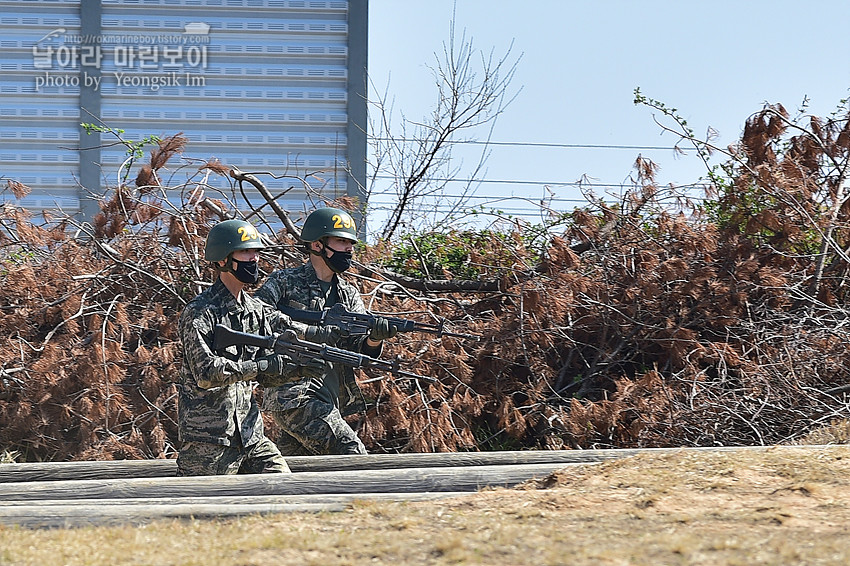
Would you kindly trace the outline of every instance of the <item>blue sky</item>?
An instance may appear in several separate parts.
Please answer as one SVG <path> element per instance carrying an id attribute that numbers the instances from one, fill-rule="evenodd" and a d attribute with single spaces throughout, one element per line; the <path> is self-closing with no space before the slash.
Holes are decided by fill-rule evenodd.
<path id="1" fill-rule="evenodd" d="M 850 74 L 847 25 L 850 20 L 850 2 L 818 0 L 806 3 L 784 0 L 714 0 L 707 2 L 644 0 L 528 0 L 522 2 L 499 0 L 457 0 L 455 23 L 458 36 L 464 29 L 478 50 L 504 55 L 513 40 L 512 54 L 521 58 L 511 87 L 522 90 L 497 123 L 492 139 L 498 142 L 612 146 L 671 147 L 678 140 L 655 125 L 651 108 L 633 105 L 634 89 L 677 109 L 700 136 L 710 127 L 717 130 L 721 147 L 737 140 L 746 118 L 761 109 L 765 102 L 781 103 L 793 114 L 808 96 L 810 113 L 828 115 L 848 93 Z M 398 109 L 414 120 L 426 116 L 436 96 L 427 64 L 432 64 L 449 36 L 454 0 L 370 0 L 369 74 L 375 86 L 388 91 Z M 586 175 L 598 183 L 624 183 L 639 153 L 660 165 L 661 183 L 694 183 L 706 170 L 693 154 L 677 158 L 672 150 L 546 148 L 525 146 L 494 146 L 484 178 L 512 183 L 484 183 L 477 189 L 481 195 L 542 195 L 544 183 L 571 183 Z M 552 186 L 559 198 L 578 198 L 575 188 Z"/>

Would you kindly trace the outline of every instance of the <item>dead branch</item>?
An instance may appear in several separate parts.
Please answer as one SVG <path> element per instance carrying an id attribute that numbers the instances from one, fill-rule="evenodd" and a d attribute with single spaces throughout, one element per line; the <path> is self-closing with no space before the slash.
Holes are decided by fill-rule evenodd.
<path id="1" fill-rule="evenodd" d="M 277 203 L 276 199 L 260 179 L 256 175 L 248 173 L 244 173 L 234 166 L 230 170 L 230 175 L 240 183 L 247 182 L 254 186 L 268 204 L 285 227 L 288 232 L 293 235 L 296 239 L 300 240 L 300 231 L 294 224 L 286 211 Z"/>
<path id="2" fill-rule="evenodd" d="M 417 279 L 394 273 L 388 269 L 370 265 L 368 269 L 379 273 L 388 279 L 406 288 L 426 292 L 452 293 L 453 292 L 500 292 L 500 281 L 447 280 Z"/>

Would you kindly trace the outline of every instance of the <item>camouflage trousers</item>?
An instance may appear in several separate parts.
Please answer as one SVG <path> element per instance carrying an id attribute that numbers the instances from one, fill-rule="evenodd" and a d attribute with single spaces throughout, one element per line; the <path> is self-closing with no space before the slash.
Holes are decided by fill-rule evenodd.
<path id="1" fill-rule="evenodd" d="M 312 399 L 305 404 L 295 408 L 273 410 L 271 414 L 282 431 L 276 445 L 284 456 L 367 454 L 364 444 L 351 427 L 343 418 L 338 408 L 332 405 L 316 399 Z"/>
<path id="2" fill-rule="evenodd" d="M 184 442 L 180 450 L 177 459 L 178 471 L 178 476 L 217 475 L 235 474 L 286 473 L 291 472 L 285 460 L 273 442 L 264 436 L 261 441 L 249 447 L 237 446 L 227 446 L 203 442 Z"/>

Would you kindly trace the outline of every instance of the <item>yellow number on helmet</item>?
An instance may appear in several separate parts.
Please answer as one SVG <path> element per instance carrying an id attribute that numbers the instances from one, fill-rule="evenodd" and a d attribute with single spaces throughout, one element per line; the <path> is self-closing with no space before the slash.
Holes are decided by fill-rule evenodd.
<path id="1" fill-rule="evenodd" d="M 259 237 L 258 233 L 255 227 L 251 226 L 243 226 L 238 228 L 238 231 L 241 235 L 241 241 L 257 240 Z"/>
<path id="2" fill-rule="evenodd" d="M 344 228 L 348 229 L 353 227 L 354 223 L 351 217 L 347 215 L 342 216 L 340 215 L 333 215 L 332 219 L 334 222 L 334 228 L 338 229 L 340 228 Z"/>

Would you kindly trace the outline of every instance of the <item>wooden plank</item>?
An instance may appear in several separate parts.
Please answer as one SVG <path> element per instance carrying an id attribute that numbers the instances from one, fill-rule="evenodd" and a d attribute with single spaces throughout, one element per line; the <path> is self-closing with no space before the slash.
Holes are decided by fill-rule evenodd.
<path id="1" fill-rule="evenodd" d="M 784 447 L 760 447 L 731 447 L 571 450 L 547 451 L 543 450 L 480 452 L 393 454 L 350 455 L 342 456 L 300 456 L 286 458 L 291 470 L 296 473 L 305 472 L 447 467 L 555 463 L 590 463 L 631 456 L 643 452 L 666 452 L 682 450 L 751 450 L 779 449 Z M 118 461 L 94 461 L 23 463 L 0 464 L 0 483 L 59 480 L 138 478 L 167 477 L 176 475 L 176 460 L 122 460 Z"/>
<path id="2" fill-rule="evenodd" d="M 61 480 L 0 485 L 0 525 L 18 525 L 24 527 L 72 527 L 90 525 L 139 524 L 158 519 L 191 518 L 223 518 L 257 514 L 300 512 L 339 511 L 360 499 L 419 500 L 463 495 L 484 486 L 502 485 L 506 487 L 575 463 L 552 462 L 543 464 L 510 464 L 495 466 L 404 468 L 389 470 L 350 470 L 339 472 L 307 472 L 279 475 L 214 476 L 189 478 L 165 477 L 126 479 L 65 481 Z M 827 446 L 789 446 L 785 447 L 714 448 L 690 449 L 715 451 L 832 448 Z M 627 451 L 604 451 L 612 457 L 623 457 Z M 659 452 L 683 449 L 649 449 L 629 452 Z"/>
<path id="3" fill-rule="evenodd" d="M 303 456 L 286 458 L 291 470 L 295 472 L 342 471 L 353 470 L 473 466 L 551 463 L 581 463 L 625 455 L 604 450 L 584 451 L 566 451 L 512 451 L 490 452 L 434 453 L 351 455 L 341 456 Z M 59 480 L 166 477 L 176 475 L 176 460 L 121 460 L 117 461 L 92 461 L 25 463 L 0 465 L 0 483 Z"/>
<path id="4" fill-rule="evenodd" d="M 227 496 L 356 493 L 395 493 L 461 491 L 474 491 L 487 486 L 512 486 L 531 478 L 543 476 L 566 465 L 561 463 L 542 464 L 429 468 L 407 468 L 395 470 L 365 470 L 334 472 L 305 472 L 301 473 L 217 476 L 145 478 L 32 482 L 0 484 L 0 500 L 90 499 L 188 497 L 193 496 Z"/>
<path id="5" fill-rule="evenodd" d="M 119 460 L 117 461 L 85 461 L 63 462 L 14 463 L 0 465 L 0 483 L 61 480 L 90 479 L 102 479 L 128 477 L 155 477 L 174 476 L 176 472 L 176 460 Z"/>
<path id="6" fill-rule="evenodd" d="M 73 505 L 90 506 L 100 505 L 107 506 L 132 505 L 171 505 L 176 503 L 197 505 L 260 504 L 349 504 L 358 500 L 379 501 L 425 501 L 467 495 L 471 492 L 448 492 L 402 493 L 383 492 L 379 493 L 333 494 L 317 494 L 227 496 L 166 498 L 80 499 L 73 499 Z M 0 514 L 4 513 L 8 507 L 61 506 L 70 504 L 68 499 L 44 499 L 40 500 L 0 500 Z"/>

